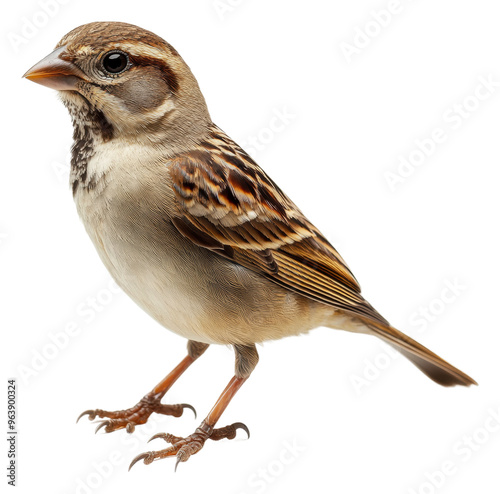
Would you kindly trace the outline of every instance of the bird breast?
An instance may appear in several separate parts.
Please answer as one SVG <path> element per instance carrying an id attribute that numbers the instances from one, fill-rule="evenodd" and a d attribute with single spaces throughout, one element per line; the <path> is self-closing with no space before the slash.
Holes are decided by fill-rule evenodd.
<path id="1" fill-rule="evenodd" d="M 305 332 L 322 324 L 332 312 L 332 308 L 312 301 L 278 286 L 265 278 L 206 249 L 193 244 L 179 233 L 169 220 L 177 209 L 168 171 L 168 158 L 128 145 L 116 146 L 107 143 L 98 148 L 88 164 L 88 173 L 95 177 L 95 187 L 76 189 L 75 198 L 78 212 L 103 262 L 115 280 L 132 299 L 163 326 L 187 338 L 206 343 L 235 344 L 249 344 Z"/>

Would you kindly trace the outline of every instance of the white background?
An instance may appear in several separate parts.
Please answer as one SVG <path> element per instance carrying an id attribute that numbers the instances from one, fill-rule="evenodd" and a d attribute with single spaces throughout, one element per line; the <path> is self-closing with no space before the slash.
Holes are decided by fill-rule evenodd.
<path id="1" fill-rule="evenodd" d="M 18 492 L 76 493 L 147 492 L 293 493 L 307 491 L 354 493 L 499 493 L 500 411 L 498 300 L 499 253 L 498 218 L 500 94 L 500 10 L 494 1 L 310 1 L 220 0 L 201 0 L 48 2 L 51 14 L 44 14 L 43 0 L 4 3 L 2 19 L 2 155 L 0 239 L 3 374 L 2 410 L 5 406 L 7 376 L 18 378 Z M 76 214 L 67 180 L 72 125 L 55 92 L 20 78 L 27 69 L 50 52 L 61 36 L 78 25 L 96 20 L 121 20 L 152 30 L 173 44 L 192 68 L 206 98 L 214 121 L 237 141 L 247 146 L 252 137 L 259 140 L 255 158 L 338 248 L 361 283 L 366 298 L 393 323 L 475 378 L 480 387 L 445 389 L 433 383 L 402 358 L 392 358 L 376 339 L 325 329 L 259 347 L 261 362 L 221 419 L 221 425 L 243 420 L 253 437 L 209 444 L 174 473 L 174 459 L 126 470 L 131 459 L 139 453 L 164 446 L 162 442 L 145 443 L 157 431 L 191 434 L 233 374 L 233 352 L 225 347 L 212 347 L 165 396 L 165 403 L 187 402 L 196 406 L 200 417 L 195 421 L 189 410 L 181 419 L 157 417 L 130 436 L 123 431 L 95 436 L 87 419 L 75 425 L 77 415 L 86 408 L 122 409 L 133 405 L 185 355 L 185 341 L 159 326 L 124 295 L 110 291 L 110 280 Z M 398 173 L 399 156 L 418 158 L 418 142 L 431 138 L 437 127 L 445 137 L 391 191 L 386 172 Z M 270 133 L 276 111 L 294 115 Z M 76 328 L 77 334 L 61 336 L 68 327 Z M 4 440 L 2 472 L 7 464 Z M 489 93 L 480 81 L 489 80 Z"/>

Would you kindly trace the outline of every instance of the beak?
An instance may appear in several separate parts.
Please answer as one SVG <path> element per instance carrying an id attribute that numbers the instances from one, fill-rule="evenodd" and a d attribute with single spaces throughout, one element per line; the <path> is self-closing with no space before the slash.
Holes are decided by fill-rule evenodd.
<path id="1" fill-rule="evenodd" d="M 66 53 L 64 45 L 56 50 L 36 64 L 23 75 L 23 77 L 40 84 L 56 90 L 77 90 L 77 83 L 82 80 L 87 80 L 86 75 L 74 64 L 65 60 L 61 57 Z"/>

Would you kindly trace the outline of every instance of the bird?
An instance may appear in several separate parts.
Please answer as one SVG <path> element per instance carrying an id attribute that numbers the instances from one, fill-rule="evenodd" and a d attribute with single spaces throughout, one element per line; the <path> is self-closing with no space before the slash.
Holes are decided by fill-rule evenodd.
<path id="1" fill-rule="evenodd" d="M 146 464 L 168 457 L 176 457 L 175 467 L 200 451 L 208 440 L 233 439 L 239 429 L 250 435 L 248 427 L 240 421 L 224 427 L 215 427 L 233 397 L 251 374 L 260 359 L 255 344 L 306 333 L 319 326 L 376 336 L 396 349 L 432 380 L 443 386 L 473 386 L 476 381 L 394 327 L 362 297 L 360 285 L 339 253 L 257 163 L 212 121 L 197 80 L 178 52 L 158 35 L 134 25 L 118 22 L 92 22 L 73 29 L 60 40 L 54 51 L 27 71 L 24 78 L 56 90 L 72 119 L 74 140 L 71 152 L 70 185 L 78 213 L 104 265 L 125 293 L 161 325 L 188 340 L 186 357 L 132 408 L 118 411 L 86 410 L 80 416 L 103 419 L 96 428 L 109 433 L 123 428 L 129 433 L 155 413 L 180 417 L 189 404 L 164 404 L 160 402 L 174 383 L 212 344 L 233 346 L 235 354 L 235 372 L 211 410 L 192 434 L 181 438 L 165 432 L 151 438 L 165 440 L 167 448 L 136 455 L 129 467 L 142 460 Z"/>

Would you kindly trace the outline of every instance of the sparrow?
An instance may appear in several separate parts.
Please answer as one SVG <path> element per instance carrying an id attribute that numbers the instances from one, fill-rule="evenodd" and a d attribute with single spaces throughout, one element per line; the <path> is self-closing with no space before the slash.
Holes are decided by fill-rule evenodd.
<path id="1" fill-rule="evenodd" d="M 133 25 L 116 22 L 94 22 L 76 28 L 63 37 L 52 53 L 31 68 L 23 77 L 58 91 L 61 100 L 68 110 L 74 127 L 70 180 L 77 211 L 101 259 L 120 287 L 145 311 L 166 328 L 188 339 L 186 357 L 133 407 L 120 411 L 86 410 L 89 419 L 104 418 L 96 430 L 133 432 L 136 425 L 145 424 L 152 412 L 179 417 L 190 404 L 161 404 L 161 400 L 182 373 L 213 344 L 233 346 L 235 354 L 235 373 L 204 420 L 189 437 L 181 437 L 163 433 L 154 435 L 170 444 L 166 449 L 138 454 L 129 467 L 141 460 L 146 464 L 167 457 L 177 457 L 176 466 L 201 450 L 207 440 L 233 439 L 238 429 L 249 430 L 242 422 L 215 428 L 223 412 L 258 363 L 257 343 L 302 334 L 321 326 L 377 336 L 400 352 L 433 381 L 444 386 L 477 384 L 473 379 L 391 325 L 363 298 L 358 282 L 338 252 L 247 153 L 211 121 L 204 97 L 192 72 L 176 50 L 159 36 Z"/>

